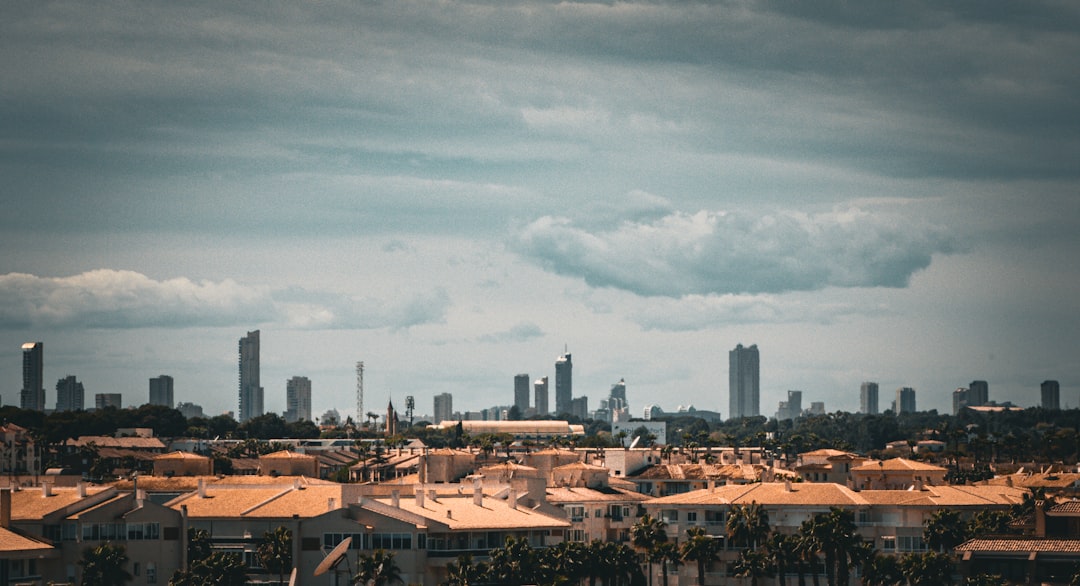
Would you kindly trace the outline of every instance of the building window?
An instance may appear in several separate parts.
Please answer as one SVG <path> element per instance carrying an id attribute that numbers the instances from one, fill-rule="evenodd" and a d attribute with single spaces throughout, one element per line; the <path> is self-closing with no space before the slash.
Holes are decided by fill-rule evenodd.
<path id="1" fill-rule="evenodd" d="M 882 536 L 882 551 L 890 553 L 895 552 L 896 548 L 896 536 Z"/>
<path id="2" fill-rule="evenodd" d="M 583 521 L 585 511 L 583 506 L 568 506 L 566 508 L 568 516 L 572 522 L 579 522 Z"/>
<path id="3" fill-rule="evenodd" d="M 679 519 L 678 510 L 661 510 L 661 519 L 666 523 L 677 523 Z"/>
<path id="4" fill-rule="evenodd" d="M 686 519 L 687 523 L 693 525 L 697 523 L 697 512 L 691 511 L 686 513 Z"/>
<path id="5" fill-rule="evenodd" d="M 147 563 L 145 574 L 147 584 L 157 584 L 156 575 L 156 567 L 154 563 Z"/>
<path id="6" fill-rule="evenodd" d="M 578 529 L 572 529 L 568 531 L 568 536 L 567 540 L 574 542 L 585 542 L 585 531 Z"/>
<path id="7" fill-rule="evenodd" d="M 141 567 L 139 562 L 133 562 L 133 569 L 132 574 L 137 577 L 140 575 L 140 571 Z"/>

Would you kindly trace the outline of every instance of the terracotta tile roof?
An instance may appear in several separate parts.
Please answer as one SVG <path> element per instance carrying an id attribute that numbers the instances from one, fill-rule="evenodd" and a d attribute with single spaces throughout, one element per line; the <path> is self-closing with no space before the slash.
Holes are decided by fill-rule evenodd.
<path id="1" fill-rule="evenodd" d="M 842 485 L 830 483 L 791 483 L 790 493 L 786 487 L 786 483 L 756 483 L 745 485 L 728 485 L 657 498 L 647 501 L 646 505 L 683 504 L 709 504 L 720 505 L 757 503 L 763 505 L 804 505 L 827 506 L 864 506 L 868 504 L 861 494 Z"/>
<path id="2" fill-rule="evenodd" d="M 87 487 L 86 491 L 87 497 L 80 497 L 76 488 L 57 487 L 52 489 L 52 496 L 44 497 L 43 492 L 40 488 L 25 489 L 12 492 L 12 520 L 40 520 L 44 517 L 62 510 L 81 501 L 85 498 L 91 497 L 105 491 L 115 491 L 114 487 Z"/>
<path id="3" fill-rule="evenodd" d="M 570 522 L 521 506 L 514 509 L 509 507 L 506 500 L 484 496 L 481 507 L 474 504 L 472 494 L 464 494 L 459 496 L 441 497 L 434 500 L 425 498 L 424 508 L 416 506 L 415 498 L 402 496 L 399 500 L 398 509 L 408 514 L 421 517 L 445 526 L 452 530 L 493 530 L 558 529 L 570 527 Z M 370 500 L 382 505 L 377 512 L 393 508 L 390 499 L 381 497 L 376 499 L 364 499 L 365 503 Z"/>
<path id="4" fill-rule="evenodd" d="M 195 453 L 180 451 L 176 451 L 165 454 L 155 455 L 152 459 L 156 461 L 161 460 L 181 460 L 204 461 L 210 459 L 206 457 Z"/>
<path id="5" fill-rule="evenodd" d="M 508 472 L 514 472 L 518 471 L 527 472 L 538 472 L 537 468 L 520 464 L 509 461 L 507 462 L 484 466 L 478 470 L 482 474 Z"/>
<path id="6" fill-rule="evenodd" d="M 851 469 L 854 472 L 900 471 L 922 471 L 947 472 L 946 468 L 941 467 L 934 465 L 902 458 L 895 458 L 881 461 L 871 461 Z"/>
<path id="7" fill-rule="evenodd" d="M 335 482 L 303 476 L 261 476 L 255 475 L 219 476 L 144 476 L 140 475 L 137 482 L 138 488 L 151 492 L 190 492 L 196 490 L 200 479 L 208 486 L 216 485 L 227 486 L 291 486 L 298 480 L 302 486 L 323 485 L 339 485 Z M 128 491 L 133 490 L 134 484 L 131 479 L 125 479 L 112 483 L 117 489 Z"/>
<path id="8" fill-rule="evenodd" d="M 305 460 L 312 460 L 316 458 L 311 455 L 285 450 L 282 450 L 277 452 L 261 455 L 259 459 L 280 459 Z"/>
<path id="9" fill-rule="evenodd" d="M 1071 515 L 1080 513 L 1080 501 L 1072 500 L 1061 503 L 1055 504 L 1047 510 L 1047 515 Z"/>
<path id="10" fill-rule="evenodd" d="M 829 449 L 820 449 L 798 454 L 799 457 L 826 458 L 837 456 L 843 456 L 848 455 L 853 456 L 855 455 L 841 450 Z"/>
<path id="11" fill-rule="evenodd" d="M 73 515 L 69 515 L 66 519 L 71 520 L 76 520 L 85 515 L 94 512 L 103 507 L 116 502 L 122 499 L 129 498 L 129 494 L 118 494 L 100 503 L 80 511 Z"/>
<path id="12" fill-rule="evenodd" d="M 761 465 L 739 464 L 718 465 L 712 464 L 658 464 L 647 468 L 638 474 L 628 477 L 633 480 L 691 480 L 724 479 L 756 480 L 760 478 L 765 467 Z"/>
<path id="13" fill-rule="evenodd" d="M 76 439 L 69 439 L 65 441 L 65 446 L 74 447 L 81 447 L 92 443 L 101 448 L 135 449 L 152 450 L 159 450 L 163 451 L 166 447 L 160 439 L 156 438 L 134 437 L 127 437 L 117 438 L 110 436 L 83 436 Z"/>
<path id="14" fill-rule="evenodd" d="M 295 514 L 302 518 L 311 518 L 322 514 L 330 510 L 329 499 L 334 499 L 334 508 L 344 508 L 348 504 L 342 502 L 344 498 L 341 485 L 331 486 L 312 486 L 299 490 L 290 489 L 271 500 L 243 514 L 244 518 L 289 518 Z"/>
<path id="15" fill-rule="evenodd" d="M 19 553 L 38 554 L 46 553 L 55 550 L 53 546 L 30 537 L 24 536 L 14 531 L 4 528 L 0 528 L 0 554 L 4 554 L 4 559 L 17 559 Z"/>
<path id="16" fill-rule="evenodd" d="M 1080 554 L 1080 539 L 1013 538 L 1003 538 L 999 539 L 973 539 L 954 548 L 959 552 L 1027 553 L 1033 552 L 1042 553 L 1057 553 Z"/>
<path id="17" fill-rule="evenodd" d="M 632 503 L 643 502 L 652 498 L 647 495 L 635 491 L 615 489 L 600 490 L 583 487 L 550 487 L 546 489 L 548 502 L 554 504 L 577 503 L 599 503 L 603 502 L 616 503 Z"/>
<path id="18" fill-rule="evenodd" d="M 552 472 L 564 472 L 576 470 L 603 471 L 608 470 L 606 468 L 585 463 L 585 462 L 578 461 L 553 468 Z"/>

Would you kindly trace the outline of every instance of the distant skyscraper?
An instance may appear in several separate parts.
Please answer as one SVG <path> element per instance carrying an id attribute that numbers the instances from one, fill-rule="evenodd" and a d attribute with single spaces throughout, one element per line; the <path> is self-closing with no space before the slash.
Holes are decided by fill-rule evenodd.
<path id="1" fill-rule="evenodd" d="M 619 379 L 621 380 L 613 385 L 609 394 L 608 405 L 611 410 L 622 409 L 628 408 L 628 403 L 626 395 L 626 384 L 624 379 Z"/>
<path id="2" fill-rule="evenodd" d="M 971 382 L 968 390 L 967 401 L 967 406 L 980 406 L 989 404 L 989 398 L 988 385 L 987 381 L 981 380 L 976 380 Z"/>
<path id="3" fill-rule="evenodd" d="M 174 382 L 172 377 L 167 375 L 159 375 L 161 376 L 149 379 L 149 404 L 165 406 L 172 408 L 176 405 L 174 401 Z"/>
<path id="4" fill-rule="evenodd" d="M 549 380 L 547 376 L 537 379 L 534 383 L 534 402 L 537 415 L 545 415 L 549 414 Z"/>
<path id="5" fill-rule="evenodd" d="M 239 342 L 239 422 L 244 422 L 250 419 L 264 414 L 264 391 L 260 384 L 260 330 L 247 333 Z"/>
<path id="6" fill-rule="evenodd" d="M 558 358 L 555 364 L 555 415 L 559 415 L 570 412 L 572 396 L 572 362 L 570 353 L 566 353 Z"/>
<path id="7" fill-rule="evenodd" d="M 588 400 L 587 396 L 582 396 L 571 399 L 569 407 L 566 413 L 578 418 L 584 420 L 589 418 L 588 407 Z"/>
<path id="8" fill-rule="evenodd" d="M 514 405 L 518 410 L 521 416 L 524 417 L 530 405 L 531 380 L 529 374 L 519 374 L 514 376 Z"/>
<path id="9" fill-rule="evenodd" d="M 1060 386 L 1058 381 L 1054 380 L 1046 380 L 1041 385 L 1041 407 L 1044 409 L 1052 409 L 1056 410 L 1060 409 Z"/>
<path id="10" fill-rule="evenodd" d="M 812 401 L 808 410 L 808 414 L 812 416 L 816 416 L 825 415 L 825 405 L 823 401 Z"/>
<path id="11" fill-rule="evenodd" d="M 113 407 L 117 409 L 122 409 L 122 395 L 119 393 L 97 393 L 95 396 L 95 409 L 103 409 L 109 407 Z"/>
<path id="12" fill-rule="evenodd" d="M 286 381 L 286 403 L 287 409 L 285 415 L 286 422 L 295 422 L 304 420 L 308 421 L 312 421 L 311 404 L 311 382 L 307 377 L 295 376 Z"/>
<path id="13" fill-rule="evenodd" d="M 58 381 L 56 385 L 57 397 L 55 410 L 58 412 L 84 410 L 84 405 L 85 393 L 83 384 L 73 375 L 69 375 Z"/>
<path id="14" fill-rule="evenodd" d="M 23 387 L 20 394 L 20 408 L 30 410 L 45 411 L 45 397 L 43 367 L 44 353 L 44 344 L 40 342 L 29 342 L 22 345 L 23 357 Z"/>
<path id="15" fill-rule="evenodd" d="M 760 386 L 759 353 L 757 346 L 752 344 L 748 349 L 738 344 L 735 349 L 729 352 L 729 418 L 752 417 L 760 414 Z"/>
<path id="16" fill-rule="evenodd" d="M 864 414 L 879 414 L 879 385 L 875 382 L 863 382 L 860 388 L 860 412 Z"/>
<path id="17" fill-rule="evenodd" d="M 201 418 L 205 417 L 204 411 L 200 405 L 195 404 L 188 402 L 180 402 L 176 407 L 179 412 L 187 419 L 197 418 L 195 417 Z"/>
<path id="18" fill-rule="evenodd" d="M 912 413 L 916 412 L 916 400 L 915 389 L 908 387 L 901 387 L 896 390 L 895 412 L 897 415 L 903 413 Z"/>
<path id="19" fill-rule="evenodd" d="M 792 420 L 802 416 L 802 409 L 801 405 L 802 391 L 796 390 L 789 390 L 787 393 L 788 401 L 781 401 L 776 415 L 777 421 Z"/>
<path id="20" fill-rule="evenodd" d="M 952 411 L 954 416 L 959 414 L 964 408 L 968 406 L 968 402 L 970 393 L 968 388 L 961 387 L 952 392 Z"/>
<path id="21" fill-rule="evenodd" d="M 434 419 L 433 423 L 438 424 L 444 421 L 448 421 L 453 420 L 452 394 L 448 393 L 442 393 L 434 397 L 433 413 Z"/>

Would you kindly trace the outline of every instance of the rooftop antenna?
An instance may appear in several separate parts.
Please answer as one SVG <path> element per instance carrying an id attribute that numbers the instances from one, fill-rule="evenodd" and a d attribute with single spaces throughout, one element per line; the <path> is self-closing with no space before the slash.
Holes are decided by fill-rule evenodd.
<path id="1" fill-rule="evenodd" d="M 364 386 L 364 362 L 359 360 L 356 364 L 356 374 L 357 378 L 356 387 L 356 416 L 355 421 L 359 422 L 363 420 L 364 414 L 363 406 Z"/>

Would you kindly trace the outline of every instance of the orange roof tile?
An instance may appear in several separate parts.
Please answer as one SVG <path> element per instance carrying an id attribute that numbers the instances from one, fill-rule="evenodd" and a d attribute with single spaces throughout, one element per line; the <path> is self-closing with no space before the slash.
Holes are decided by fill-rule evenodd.
<path id="1" fill-rule="evenodd" d="M 472 494 L 466 494 L 459 496 L 439 497 L 434 500 L 425 498 L 424 507 L 417 507 L 414 497 L 400 497 L 398 509 L 408 514 L 422 517 L 446 526 L 451 530 L 502 530 L 525 529 L 553 529 L 570 527 L 569 522 L 522 506 L 511 508 L 505 499 L 484 496 L 481 506 L 474 504 Z M 383 506 L 377 512 L 392 508 L 391 499 L 381 498 L 372 500 Z"/>
<path id="2" fill-rule="evenodd" d="M 87 497 L 80 497 L 76 488 L 54 487 L 52 491 L 52 496 L 47 497 L 43 496 L 43 491 L 39 488 L 24 489 L 12 492 L 12 520 L 39 520 L 46 516 L 62 510 L 85 499 L 106 491 L 116 491 L 114 487 L 87 487 L 86 491 Z"/>
<path id="3" fill-rule="evenodd" d="M 24 536 L 14 531 L 4 528 L 0 528 L 0 554 L 4 554 L 5 559 L 18 558 L 20 553 L 28 553 L 39 554 L 48 552 L 54 550 L 53 546 L 30 537 Z"/>

